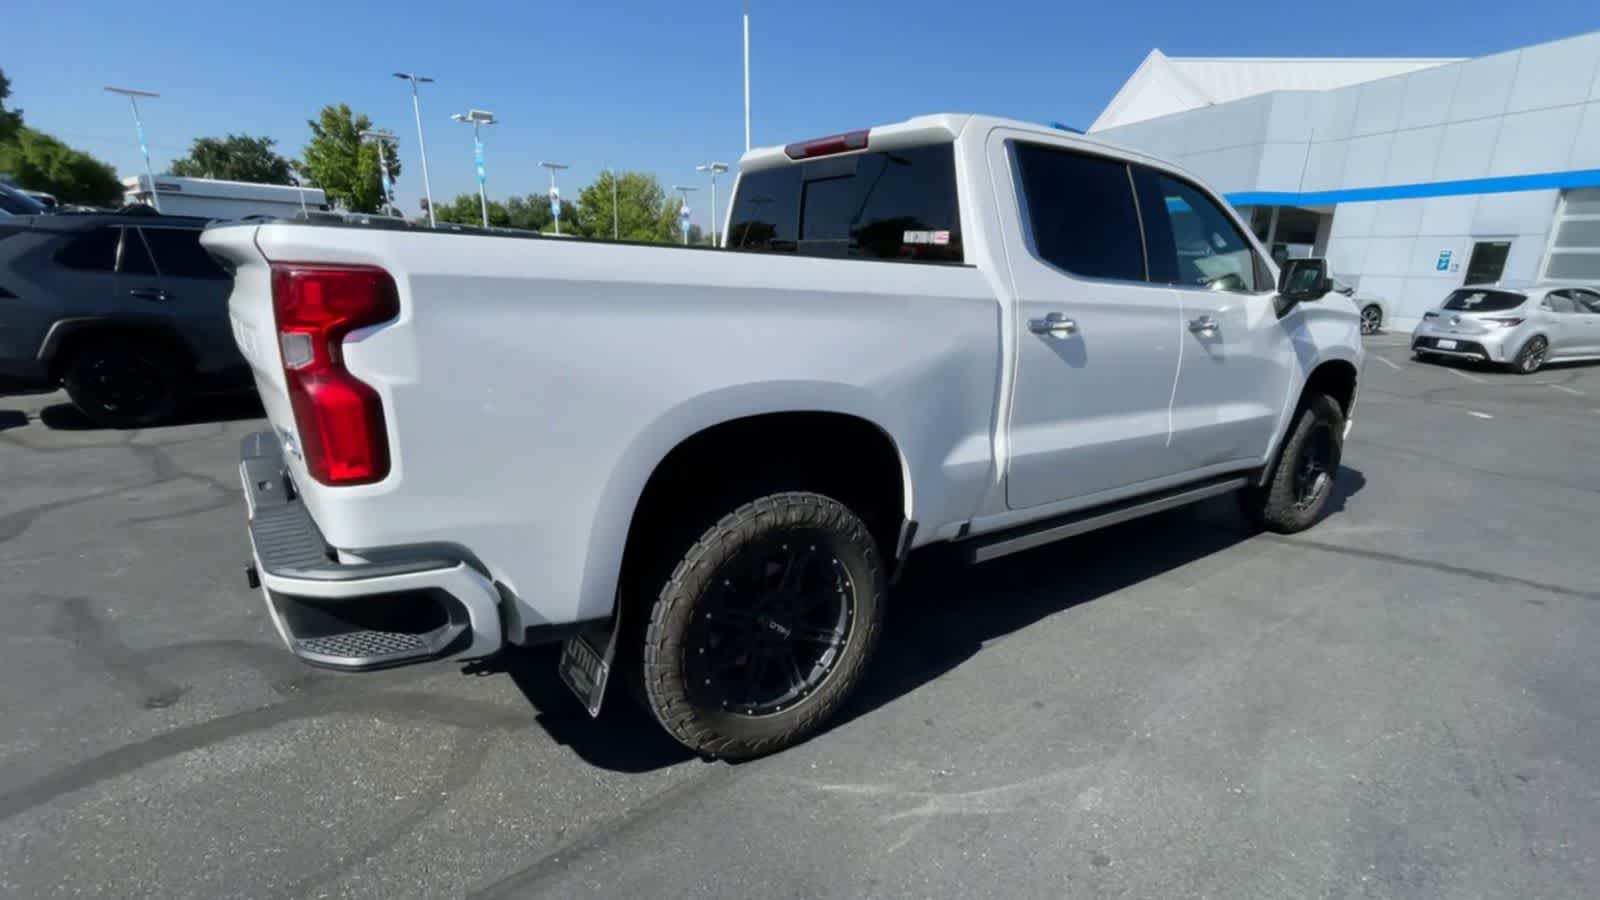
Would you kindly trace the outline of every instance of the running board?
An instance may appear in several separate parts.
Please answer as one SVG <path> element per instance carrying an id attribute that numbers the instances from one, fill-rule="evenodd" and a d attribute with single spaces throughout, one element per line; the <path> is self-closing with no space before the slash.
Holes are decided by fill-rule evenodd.
<path id="1" fill-rule="evenodd" d="M 962 543 L 968 562 L 980 563 L 1123 522 L 1183 506 L 1246 487 L 1252 480 L 1248 474 L 1234 474 L 1157 493 L 1144 495 L 973 538 Z"/>

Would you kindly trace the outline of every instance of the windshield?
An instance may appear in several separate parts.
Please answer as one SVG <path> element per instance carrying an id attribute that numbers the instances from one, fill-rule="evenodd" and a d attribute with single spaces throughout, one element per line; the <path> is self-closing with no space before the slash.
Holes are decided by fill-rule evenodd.
<path id="1" fill-rule="evenodd" d="M 1442 305 L 1442 309 L 1473 312 L 1497 312 L 1515 309 L 1527 300 L 1526 295 L 1510 291 L 1475 289 L 1458 289 L 1450 294 Z"/>

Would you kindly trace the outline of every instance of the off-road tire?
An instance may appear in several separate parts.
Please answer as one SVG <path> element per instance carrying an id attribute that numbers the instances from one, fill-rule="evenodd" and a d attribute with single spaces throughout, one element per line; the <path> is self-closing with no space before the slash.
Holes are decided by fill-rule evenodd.
<path id="1" fill-rule="evenodd" d="M 677 741 L 702 756 L 737 760 L 765 755 L 791 746 L 811 736 L 843 706 L 859 681 L 877 642 L 886 604 L 887 572 L 874 540 L 862 519 L 838 501 L 815 493 L 788 492 L 769 495 L 738 507 L 700 535 L 679 561 L 653 604 L 644 639 L 642 672 L 648 709 Z M 753 716 L 697 702 L 688 682 L 688 635 L 704 593 L 718 582 L 719 571 L 738 557 L 741 548 L 789 531 L 803 532 L 839 559 L 853 586 L 852 620 L 835 663 L 812 692 L 792 706 L 770 714 Z"/>
<path id="2" fill-rule="evenodd" d="M 1295 420 L 1271 465 L 1265 486 L 1250 486 L 1239 493 L 1241 509 L 1254 524 L 1270 531 L 1286 534 L 1302 531 L 1316 522 L 1332 495 L 1341 457 L 1345 419 L 1341 407 L 1330 395 L 1318 394 L 1305 398 L 1296 413 Z M 1325 429 L 1332 455 L 1328 465 L 1328 481 L 1314 501 L 1305 504 L 1296 489 L 1296 467 L 1307 444 L 1320 429 Z"/>

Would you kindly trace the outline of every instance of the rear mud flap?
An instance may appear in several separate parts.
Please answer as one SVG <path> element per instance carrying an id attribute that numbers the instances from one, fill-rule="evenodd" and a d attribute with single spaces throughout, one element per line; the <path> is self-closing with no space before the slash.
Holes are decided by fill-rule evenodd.
<path id="1" fill-rule="evenodd" d="M 621 602 L 607 628 L 589 630 L 563 641 L 558 667 L 558 675 L 584 705 L 592 717 L 598 717 L 613 664 L 620 634 Z"/>

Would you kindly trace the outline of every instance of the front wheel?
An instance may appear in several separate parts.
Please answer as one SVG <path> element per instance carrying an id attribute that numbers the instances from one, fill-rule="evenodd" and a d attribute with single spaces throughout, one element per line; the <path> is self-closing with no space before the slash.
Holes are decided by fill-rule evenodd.
<path id="1" fill-rule="evenodd" d="M 1296 533 L 1313 525 L 1329 501 L 1342 456 L 1344 414 L 1336 400 L 1326 395 L 1314 395 L 1303 403 L 1290 430 L 1273 463 L 1266 486 L 1246 488 L 1240 495 L 1241 506 L 1247 516 L 1260 526 L 1277 533 Z"/>
<path id="2" fill-rule="evenodd" d="M 859 680 L 876 643 L 885 607 L 886 573 L 875 543 L 861 519 L 839 502 L 815 493 L 791 492 L 770 495 L 739 507 L 702 534 L 679 562 L 654 603 L 645 637 L 643 673 L 647 704 L 657 720 L 678 741 L 701 755 L 740 760 L 790 747 L 811 735 L 840 709 Z"/>
<path id="3" fill-rule="evenodd" d="M 1376 334 L 1381 330 L 1383 319 L 1382 308 L 1375 304 L 1369 304 L 1360 311 L 1361 334 L 1366 335 Z"/>

